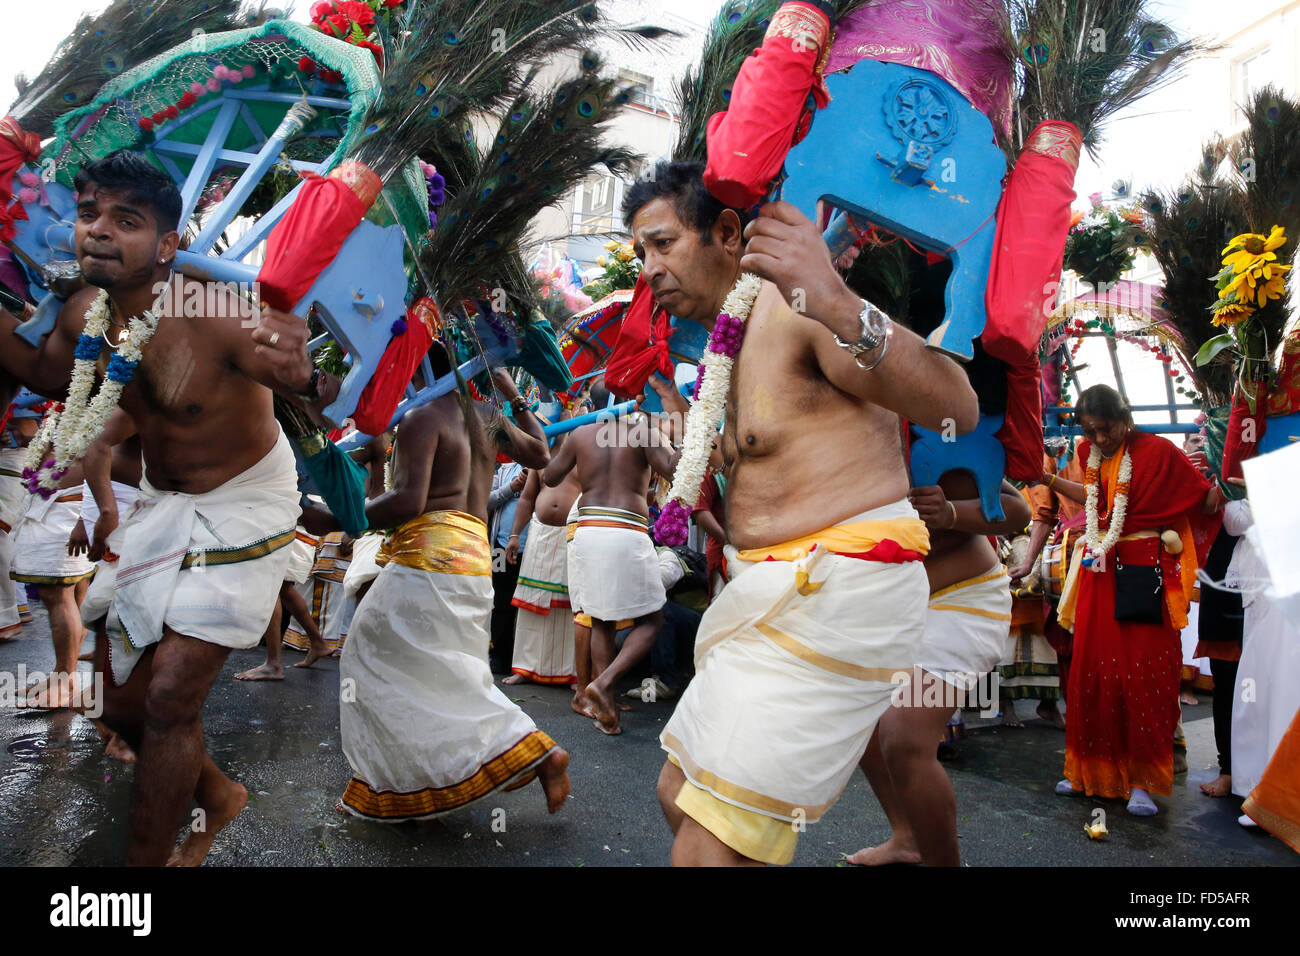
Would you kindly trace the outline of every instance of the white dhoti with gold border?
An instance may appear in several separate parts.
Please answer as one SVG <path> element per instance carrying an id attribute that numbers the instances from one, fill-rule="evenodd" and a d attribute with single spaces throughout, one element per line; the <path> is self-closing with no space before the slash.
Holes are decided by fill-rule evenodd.
<path id="1" fill-rule="evenodd" d="M 878 720 L 890 703 L 898 673 L 911 673 L 924 632 L 928 584 L 921 558 L 928 549 L 928 535 L 909 502 L 901 501 L 864 513 L 826 531 L 770 550 L 792 552 L 776 560 L 746 561 L 732 546 L 727 548 L 728 583 L 700 622 L 695 655 L 696 673 L 659 740 L 687 779 L 676 804 L 723 842 L 747 857 L 769 863 L 787 863 L 794 855 L 798 824 L 817 821 L 835 803 L 858 763 Z M 879 555 L 875 558 L 848 557 L 844 554 Z"/>
<path id="2" fill-rule="evenodd" d="M 438 816 L 465 806 L 496 791 L 525 785 L 535 776 L 535 769 L 557 746 L 496 686 L 488 664 L 489 622 L 492 609 L 491 559 L 485 523 L 465 513 L 445 511 L 428 513 L 403 525 L 386 541 L 378 559 L 382 571 L 357 609 L 339 668 L 344 691 L 340 709 L 342 748 L 354 772 L 341 804 L 357 816 L 389 822 Z"/>
<path id="3" fill-rule="evenodd" d="M 517 586 L 511 604 L 518 609 L 512 664 L 512 671 L 540 684 L 571 684 L 576 680 L 573 620 L 568 587 L 568 559 L 566 527 L 545 525 L 534 515 L 529 525 Z"/>

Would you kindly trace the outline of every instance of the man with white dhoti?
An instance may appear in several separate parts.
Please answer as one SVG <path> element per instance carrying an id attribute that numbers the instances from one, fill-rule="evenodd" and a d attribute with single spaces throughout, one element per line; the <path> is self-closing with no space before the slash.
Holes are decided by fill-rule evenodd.
<path id="1" fill-rule="evenodd" d="M 0 641 L 10 640 L 20 634 L 23 619 L 22 612 L 28 608 L 25 594 L 10 576 L 13 553 L 13 527 L 23 512 L 28 494 L 20 478 L 27 443 L 35 432 L 36 421 L 31 417 L 16 417 L 20 412 L 15 406 L 11 411 L 11 416 L 0 435 L 0 492 Z"/>
<path id="2" fill-rule="evenodd" d="M 79 525 L 83 498 L 81 468 L 77 466 L 64 475 L 58 490 L 48 495 L 29 494 L 12 531 L 12 555 L 9 574 L 14 581 L 36 586 L 38 595 L 47 612 L 55 656 L 54 669 L 48 681 L 34 685 L 28 692 L 27 705 L 38 707 L 68 707 L 74 705 L 80 689 L 77 668 L 85 633 L 78 610 L 96 566 L 83 554 L 70 554 L 69 539 L 75 527 Z"/>
<path id="3" fill-rule="evenodd" d="M 671 455 L 665 443 L 636 440 L 639 435 L 658 437 L 659 432 L 640 428 L 622 428 L 612 419 L 587 425 L 573 431 L 542 474 L 547 487 L 558 487 L 573 470 L 581 487 L 568 555 L 568 575 L 571 603 L 591 619 L 591 654 L 593 679 L 575 695 L 574 709 L 593 715 L 596 728 L 609 735 L 621 733 L 619 710 L 614 698 L 617 682 L 651 652 L 659 633 L 666 596 L 649 524 L 646 496 L 653 467 L 663 475 L 671 472 Z M 603 408 L 609 397 L 602 383 L 594 383 L 590 394 L 595 405 Z M 634 622 L 621 648 L 615 649 L 615 634 L 622 619 Z"/>
<path id="4" fill-rule="evenodd" d="M 816 226 L 788 203 L 768 204 L 743 232 L 740 212 L 724 206 L 704 189 L 700 164 L 665 163 L 628 191 L 623 209 L 647 283 L 658 304 L 681 320 L 696 321 L 714 332 L 723 357 L 708 362 L 676 466 L 703 470 L 725 406 L 721 446 L 727 481 L 728 585 L 702 618 L 696 644 L 696 673 L 660 738 L 668 757 L 657 792 L 674 835 L 673 863 L 685 865 L 786 863 L 793 857 L 798 833 L 835 804 L 894 690 L 893 673 L 912 668 L 922 638 L 929 587 L 920 560 L 928 549 L 928 534 L 906 497 L 910 484 L 901 451 L 899 415 L 932 430 L 971 431 L 979 419 L 976 399 L 961 368 L 857 298 L 839 278 Z M 671 384 L 650 379 L 670 415 L 687 413 L 686 402 Z M 692 474 L 673 482 L 695 490 L 704 476 Z M 746 273 L 767 279 L 756 287 Z"/>
<path id="5" fill-rule="evenodd" d="M 529 468 L 544 466 L 548 456 L 544 434 L 507 374 L 499 371 L 493 381 L 511 403 L 523 433 L 492 406 L 474 402 L 465 410 L 454 392 L 408 413 L 403 419 L 392 457 L 393 488 L 367 502 L 366 514 L 370 527 L 394 527 L 377 555 L 380 573 L 357 608 L 340 662 L 342 748 L 354 772 L 338 806 L 355 815 L 386 822 L 433 817 L 461 808 L 492 793 L 540 779 L 550 812 L 558 811 L 568 794 L 567 754 L 495 685 L 488 661 L 489 625 L 493 602 L 487 504 L 495 455 L 499 449 Z M 338 528 L 330 513 L 314 508 L 304 514 L 304 525 L 319 534 Z M 436 342 L 429 355 L 437 375 L 451 371 L 444 351 Z"/>
<path id="6" fill-rule="evenodd" d="M 344 644 L 355 604 L 347 599 L 344 593 L 344 581 L 349 568 L 352 542 L 344 532 L 331 532 L 320 539 L 308 579 L 297 585 L 296 590 L 304 602 L 321 639 L 331 656 L 336 656 Z M 283 644 L 298 651 L 309 652 L 311 648 L 311 638 L 305 625 L 295 618 L 284 631 Z"/>
<path id="7" fill-rule="evenodd" d="M 511 665 L 512 675 L 504 680 L 505 685 L 529 682 L 547 685 L 571 685 L 576 680 L 574 630 L 568 583 L 568 552 L 567 517 L 582 489 L 572 472 L 557 488 L 544 487 L 539 471 L 530 472 L 516 509 L 506 556 L 507 562 L 516 561 L 521 533 L 526 526 L 528 546 L 524 551 L 512 604 L 518 610 Z"/>

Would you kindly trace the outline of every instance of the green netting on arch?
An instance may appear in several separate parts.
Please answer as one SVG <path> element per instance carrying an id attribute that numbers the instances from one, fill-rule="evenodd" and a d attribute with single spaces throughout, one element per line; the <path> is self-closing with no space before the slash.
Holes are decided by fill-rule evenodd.
<path id="1" fill-rule="evenodd" d="M 55 140 L 43 152 L 42 167 L 52 162 L 59 180 L 70 187 L 79 167 L 119 148 L 145 150 L 160 167 L 164 166 L 149 149 L 153 136 L 140 130 L 138 121 L 177 103 L 194 82 L 206 82 L 219 64 L 236 71 L 251 65 L 255 75 L 202 98 L 179 117 L 186 122 L 167 136 L 169 141 L 199 145 L 205 140 L 220 111 L 210 106 L 231 89 L 265 91 L 300 98 L 309 89 L 298 63 L 304 56 L 343 75 L 350 107 L 347 112 L 320 108 L 311 124 L 283 150 L 286 158 L 322 163 L 329 170 L 350 153 L 358 141 L 364 116 L 378 94 L 380 76 L 371 52 L 335 39 L 304 25 L 285 20 L 272 20 L 250 29 L 197 36 L 109 81 L 90 103 L 57 119 Z M 427 194 L 417 160 L 412 160 L 384 191 L 388 201 L 374 204 L 370 218 L 386 226 L 397 217 L 412 240 L 428 231 Z M 275 129 L 292 103 L 246 100 L 226 142 L 227 149 L 254 152 Z M 194 158 L 168 154 L 182 174 L 189 174 Z M 210 183 L 227 172 L 219 161 Z"/>

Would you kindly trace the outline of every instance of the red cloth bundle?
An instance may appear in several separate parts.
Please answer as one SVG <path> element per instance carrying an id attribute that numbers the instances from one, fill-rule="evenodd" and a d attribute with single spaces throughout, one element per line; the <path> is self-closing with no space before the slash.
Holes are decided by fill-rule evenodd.
<path id="1" fill-rule="evenodd" d="M 765 197 L 770 183 L 779 173 L 790 148 L 806 134 L 811 119 L 806 107 L 810 92 L 819 109 L 830 103 L 820 72 L 829 49 L 830 18 L 818 5 L 797 0 L 781 4 L 767 29 L 762 46 L 745 60 L 733 85 L 728 111 L 714 114 L 707 127 L 708 163 L 702 180 L 711 194 L 731 208 L 749 208 Z"/>
<path id="2" fill-rule="evenodd" d="M 656 371 L 672 380 L 674 369 L 669 351 L 669 339 L 671 335 L 670 316 L 656 304 L 645 277 L 639 277 L 613 352 L 608 361 L 604 375 L 605 387 L 620 398 L 631 399 L 642 393 L 651 374 Z"/>
<path id="3" fill-rule="evenodd" d="M 9 241 L 17 235 L 13 222 L 29 218 L 20 202 L 10 205 L 13 198 L 12 183 L 19 168 L 25 163 L 34 161 L 40 156 L 40 139 L 36 134 L 24 132 L 14 118 L 6 116 L 0 123 L 0 241 Z"/>
<path id="4" fill-rule="evenodd" d="M 325 178 L 309 172 L 302 174 L 306 181 L 297 198 L 269 235 L 265 261 L 258 278 L 262 300 L 271 307 L 288 312 L 301 300 L 336 256 L 345 240 L 360 222 L 382 189 L 382 183 L 371 169 L 354 161 L 345 161 Z"/>
<path id="5" fill-rule="evenodd" d="M 358 430 L 365 434 L 378 435 L 387 429 L 405 390 L 422 358 L 428 353 L 437 330 L 441 327 L 441 319 L 434 301 L 423 297 L 408 308 L 406 329 L 391 340 L 374 374 L 366 386 L 351 417 Z"/>
<path id="6" fill-rule="evenodd" d="M 1258 444 L 1264 435 L 1266 426 L 1266 405 L 1267 383 L 1252 382 L 1248 385 L 1255 390 L 1255 412 L 1251 413 L 1248 399 L 1239 390 L 1235 391 L 1226 433 L 1221 473 L 1224 479 L 1243 477 L 1242 462 L 1258 454 Z"/>
<path id="7" fill-rule="evenodd" d="M 1016 367 L 1035 354 L 1052 305 L 1045 297 L 1059 276 L 1075 193 L 1073 187 L 1082 137 L 1071 123 L 1047 120 L 1032 132 L 1009 178 L 998 210 L 995 241 L 986 293 L 987 322 L 980 339 L 987 353 Z"/>
<path id="8" fill-rule="evenodd" d="M 1039 480 L 1043 472 L 1043 452 L 1041 378 L 1041 368 L 1035 355 L 1008 369 L 1007 378 L 1007 402 L 1004 423 L 995 436 L 1002 445 L 1006 456 L 1005 475 L 1010 479 L 1025 482 Z"/>

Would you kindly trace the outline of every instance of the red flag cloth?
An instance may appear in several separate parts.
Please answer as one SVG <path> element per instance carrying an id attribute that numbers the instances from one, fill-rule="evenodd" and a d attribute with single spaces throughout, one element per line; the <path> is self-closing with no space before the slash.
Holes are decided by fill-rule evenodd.
<path id="1" fill-rule="evenodd" d="M 606 389 L 624 399 L 631 399 L 642 393 L 651 374 L 657 371 L 669 379 L 673 379 L 674 369 L 669 352 L 669 340 L 671 333 L 670 316 L 656 304 L 647 282 L 639 276 L 613 352 L 606 366 L 604 378 Z"/>
<path id="2" fill-rule="evenodd" d="M 1255 413 L 1251 413 L 1247 397 L 1239 389 L 1234 391 L 1234 396 L 1226 432 L 1221 473 L 1224 479 L 1243 477 L 1242 462 L 1258 454 L 1258 443 L 1265 433 L 1266 423 L 1266 403 L 1267 383 L 1251 382 L 1247 386 L 1255 390 Z"/>
<path id="3" fill-rule="evenodd" d="M 987 353 L 1016 367 L 1035 354 L 1053 304 L 1048 298 L 1059 276 L 1075 193 L 1073 186 L 1082 141 L 1078 129 L 1068 122 L 1046 121 L 1034 129 L 1012 170 L 998 210 L 995 241 L 986 293 L 987 322 L 980 339 Z"/>
<path id="4" fill-rule="evenodd" d="M 1004 423 L 995 436 L 1003 446 L 1006 456 L 1005 475 L 1012 480 L 1028 482 L 1040 479 L 1043 472 L 1043 448 L 1041 382 L 1041 369 L 1036 355 L 1007 370 L 1007 402 Z"/>
<path id="5" fill-rule="evenodd" d="M 361 220 L 382 189 L 382 183 L 376 174 L 361 163 L 347 160 L 324 177 L 308 172 L 302 173 L 306 182 L 293 204 L 273 229 L 267 240 L 266 259 L 258 277 L 261 299 L 276 310 L 290 311 L 304 296 L 335 257 L 348 236 Z"/>
<path id="6" fill-rule="evenodd" d="M 10 207 L 13 196 L 13 180 L 19 168 L 25 163 L 34 161 L 40 156 L 40 138 L 35 133 L 26 133 L 12 117 L 6 116 L 0 123 L 0 241 L 12 240 L 17 235 L 13 223 L 17 220 L 24 220 L 28 218 L 25 210 L 19 202 Z"/>
<path id="7" fill-rule="evenodd" d="M 1269 416 L 1284 416 L 1300 411 L 1300 329 L 1295 329 L 1284 338 L 1277 366 L 1276 384 L 1269 392 L 1266 411 Z"/>
<path id="8" fill-rule="evenodd" d="M 753 206 L 767 194 L 769 184 L 779 173 L 790 148 L 806 134 L 809 123 L 806 108 L 810 92 L 819 109 L 830 103 L 820 72 L 829 49 L 830 22 L 827 13 L 814 4 L 797 0 L 780 5 L 765 34 L 763 44 L 743 62 L 733 86 L 728 110 L 711 116 L 707 130 L 708 163 L 702 180 L 711 194 L 728 206 L 741 209 Z"/>
<path id="9" fill-rule="evenodd" d="M 436 333 L 441 327 L 441 318 L 434 301 L 423 297 L 407 309 L 406 329 L 391 340 L 374 374 L 362 392 L 356 408 L 351 417 L 358 430 L 365 434 L 376 435 L 386 431 L 404 392 L 422 358 L 428 353 Z"/>

